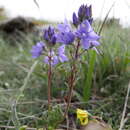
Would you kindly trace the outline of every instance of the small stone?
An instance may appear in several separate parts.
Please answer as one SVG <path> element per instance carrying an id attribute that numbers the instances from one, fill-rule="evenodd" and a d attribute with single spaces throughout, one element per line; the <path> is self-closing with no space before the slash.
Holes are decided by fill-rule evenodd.
<path id="1" fill-rule="evenodd" d="M 94 121 L 89 121 L 89 123 L 85 126 L 80 129 L 82 130 L 112 130 L 112 128 L 107 124 L 106 123 L 93 120 Z"/>

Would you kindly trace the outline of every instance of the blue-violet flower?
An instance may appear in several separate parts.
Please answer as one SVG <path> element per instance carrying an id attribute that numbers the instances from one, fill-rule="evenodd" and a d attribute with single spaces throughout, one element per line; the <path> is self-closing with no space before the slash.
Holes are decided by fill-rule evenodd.
<path id="1" fill-rule="evenodd" d="M 101 37 L 97 35 L 93 30 L 89 22 L 87 21 L 89 20 L 86 20 L 82 22 L 79 26 L 76 32 L 76 35 L 78 39 L 80 39 L 82 45 L 84 49 L 88 49 L 92 47 L 100 45 L 100 44 L 97 40 L 101 39 L 99 38 Z"/>
<path id="2" fill-rule="evenodd" d="M 52 64 L 50 65 L 54 66 L 60 62 L 63 62 L 61 63 L 68 61 L 68 59 L 66 55 L 65 54 L 65 45 L 63 45 L 59 47 L 57 51 L 57 56 L 52 49 L 51 52 L 49 52 L 48 56 L 45 56 L 44 58 L 44 62 L 47 64 Z"/>
<path id="3" fill-rule="evenodd" d="M 56 38 L 57 38 L 57 42 L 62 43 L 66 45 L 70 44 L 74 41 L 75 37 L 71 29 L 71 27 L 67 22 L 66 20 L 64 24 L 59 24 L 58 27 L 58 32 Z"/>
<path id="4" fill-rule="evenodd" d="M 49 26 L 47 30 L 46 28 L 44 31 L 43 37 L 45 41 L 46 40 L 49 44 L 55 44 L 56 42 L 56 37 L 55 33 L 54 28 Z"/>
<path id="5" fill-rule="evenodd" d="M 51 64 L 51 66 L 53 66 L 59 63 L 58 55 L 57 57 L 52 49 L 48 54 L 48 56 L 45 56 L 44 59 L 44 63 L 49 64 L 47 65 Z"/>
<path id="6" fill-rule="evenodd" d="M 42 42 L 38 42 L 36 45 L 32 46 L 32 48 L 30 52 L 31 52 L 32 56 L 32 58 L 37 58 L 41 55 L 43 50 L 45 46 L 46 45 Z"/>
<path id="7" fill-rule="evenodd" d="M 66 55 L 65 54 L 65 45 L 63 45 L 59 47 L 58 50 L 58 54 L 60 62 L 64 62 L 69 60 L 68 59 Z"/>
<path id="8" fill-rule="evenodd" d="M 89 6 L 82 4 L 84 5 L 81 5 L 78 11 L 78 15 L 77 17 L 74 11 L 73 16 L 73 23 L 76 27 L 80 24 L 85 20 L 89 20 L 88 21 L 91 25 L 93 20 L 92 15 L 92 9 L 91 5 Z"/>

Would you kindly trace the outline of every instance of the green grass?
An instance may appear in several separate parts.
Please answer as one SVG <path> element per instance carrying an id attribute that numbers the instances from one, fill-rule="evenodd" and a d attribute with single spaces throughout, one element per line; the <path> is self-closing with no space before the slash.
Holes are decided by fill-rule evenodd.
<path id="1" fill-rule="evenodd" d="M 93 58 L 86 53 L 84 57 L 81 57 L 84 59 L 83 64 L 85 65 L 79 65 L 78 72 L 78 76 L 76 82 L 76 100 L 83 101 L 83 90 L 85 90 L 87 86 L 91 87 L 90 100 L 79 107 L 87 109 L 91 114 L 101 116 L 107 122 L 112 125 L 113 129 L 116 130 L 119 128 L 119 125 L 123 108 L 126 93 L 128 84 L 130 77 L 130 39 L 129 35 L 130 33 L 129 29 L 123 29 L 119 26 L 111 25 L 111 26 L 103 28 L 101 42 L 101 46 L 98 48 L 101 52 L 101 54 L 97 54 L 95 61 L 95 66 L 91 61 Z M 31 46 L 40 38 L 38 38 L 31 35 L 26 37 L 22 42 L 12 46 L 7 41 L 0 39 L 0 102 L 0 125 L 5 125 L 9 126 L 14 125 L 21 126 L 25 124 L 31 127 L 41 127 L 45 120 L 42 118 L 44 115 L 46 110 L 47 98 L 46 88 L 47 84 L 47 79 L 46 66 L 38 60 L 38 64 L 31 70 L 30 70 L 35 61 L 31 57 L 30 52 Z M 63 97 L 66 93 L 67 87 L 66 83 L 67 79 L 66 78 L 68 73 L 65 65 L 61 66 L 57 66 L 58 71 L 54 70 L 56 76 L 53 76 L 53 92 L 52 90 L 53 99 Z M 130 122 L 127 121 L 124 129 L 129 130 L 130 126 Z M 130 104 L 128 101 L 128 111 L 130 108 Z M 93 64 L 95 69 L 93 71 Z M 19 98 L 18 102 L 15 101 Z M 54 106 L 56 105 L 54 102 Z"/>
<path id="2" fill-rule="evenodd" d="M 95 65 L 96 57 L 96 52 L 93 50 L 89 53 L 90 57 L 88 62 L 89 64 L 87 70 L 86 67 L 86 63 L 83 67 L 82 65 L 82 69 L 84 69 L 84 73 L 86 73 L 84 84 L 83 87 L 84 85 L 83 90 L 83 97 L 84 101 L 88 102 L 87 101 L 89 100 L 91 91 L 92 82 L 93 78 L 93 74 Z"/>

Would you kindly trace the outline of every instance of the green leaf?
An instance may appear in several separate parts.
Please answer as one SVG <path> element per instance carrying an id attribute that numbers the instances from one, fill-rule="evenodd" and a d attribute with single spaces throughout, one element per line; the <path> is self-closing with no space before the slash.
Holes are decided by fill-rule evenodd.
<path id="1" fill-rule="evenodd" d="M 91 91 L 91 87 L 93 76 L 94 67 L 96 58 L 96 52 L 92 50 L 93 51 L 90 51 L 89 63 L 87 73 L 86 75 L 84 84 L 83 89 L 83 99 L 84 101 L 88 101 L 90 96 Z M 87 69 L 87 66 L 84 68 Z"/>

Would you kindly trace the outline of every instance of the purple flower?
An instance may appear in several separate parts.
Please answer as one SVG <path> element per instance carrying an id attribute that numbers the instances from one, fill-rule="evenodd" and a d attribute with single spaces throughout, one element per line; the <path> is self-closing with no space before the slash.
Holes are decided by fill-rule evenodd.
<path id="1" fill-rule="evenodd" d="M 87 21 L 89 20 L 86 20 L 82 22 L 79 27 L 76 33 L 77 39 L 78 37 L 81 41 L 81 43 L 84 49 L 88 49 L 94 46 L 97 46 L 101 44 L 96 40 L 98 40 L 100 39 L 100 36 L 97 35 L 93 30 L 89 22 Z"/>
<path id="2" fill-rule="evenodd" d="M 48 54 L 50 55 L 44 57 L 44 62 L 49 65 L 50 63 L 52 67 L 53 66 L 54 66 L 59 63 L 58 55 L 57 57 L 54 52 L 55 51 L 50 51 L 52 52 Z"/>
<path id="3" fill-rule="evenodd" d="M 58 34 L 57 35 L 57 42 L 62 43 L 67 45 L 72 43 L 74 40 L 74 34 L 71 32 L 63 32 Z"/>
<path id="4" fill-rule="evenodd" d="M 65 45 L 63 45 L 59 47 L 58 50 L 58 54 L 60 62 L 64 62 L 69 60 L 68 59 L 66 55 L 65 54 Z"/>
<path id="5" fill-rule="evenodd" d="M 56 37 L 55 33 L 54 28 L 53 28 L 49 26 L 48 29 L 46 29 L 45 28 L 43 37 L 48 43 L 55 44 L 56 42 Z"/>
<path id="6" fill-rule="evenodd" d="M 65 54 L 65 45 L 63 45 L 59 47 L 57 51 L 58 51 L 56 56 L 56 54 L 55 54 L 53 50 L 47 54 L 49 55 L 44 57 L 44 62 L 47 64 L 52 64 L 50 65 L 54 66 L 60 62 L 63 62 L 61 63 L 68 61 L 68 59 L 66 55 Z"/>
<path id="7" fill-rule="evenodd" d="M 79 8 L 78 12 L 78 16 L 80 19 L 81 20 L 84 16 L 85 14 L 86 16 L 86 6 L 85 5 L 81 5 Z"/>
<path id="8" fill-rule="evenodd" d="M 85 20 L 89 20 L 87 21 L 92 20 L 92 9 L 91 5 L 89 6 L 85 5 L 81 5 L 78 11 L 78 17 L 81 23 L 82 22 Z"/>
<path id="9" fill-rule="evenodd" d="M 79 24 L 79 20 L 74 11 L 73 16 L 73 24 L 77 27 Z"/>
<path id="10" fill-rule="evenodd" d="M 91 25 L 93 20 L 92 15 L 92 9 L 91 5 L 89 6 L 85 5 L 81 5 L 78 11 L 78 15 L 77 17 L 74 11 L 73 16 L 73 23 L 76 27 L 80 24 L 85 20 L 88 20 Z"/>
<path id="11" fill-rule="evenodd" d="M 59 24 L 58 27 L 58 33 L 56 37 L 57 38 L 57 42 L 62 43 L 67 45 L 72 43 L 74 41 L 75 37 L 72 31 L 71 32 L 71 27 L 70 26 L 67 22 L 66 20 L 64 24 Z"/>
<path id="12" fill-rule="evenodd" d="M 58 26 L 58 30 L 61 32 L 70 32 L 71 31 L 71 27 L 67 20 L 65 19 L 64 23 L 63 24 L 59 24 Z"/>
<path id="13" fill-rule="evenodd" d="M 45 46 L 46 45 L 42 42 L 38 42 L 36 45 L 32 46 L 32 48 L 30 52 L 31 52 L 32 56 L 32 58 L 37 58 L 41 55 L 43 50 Z"/>

